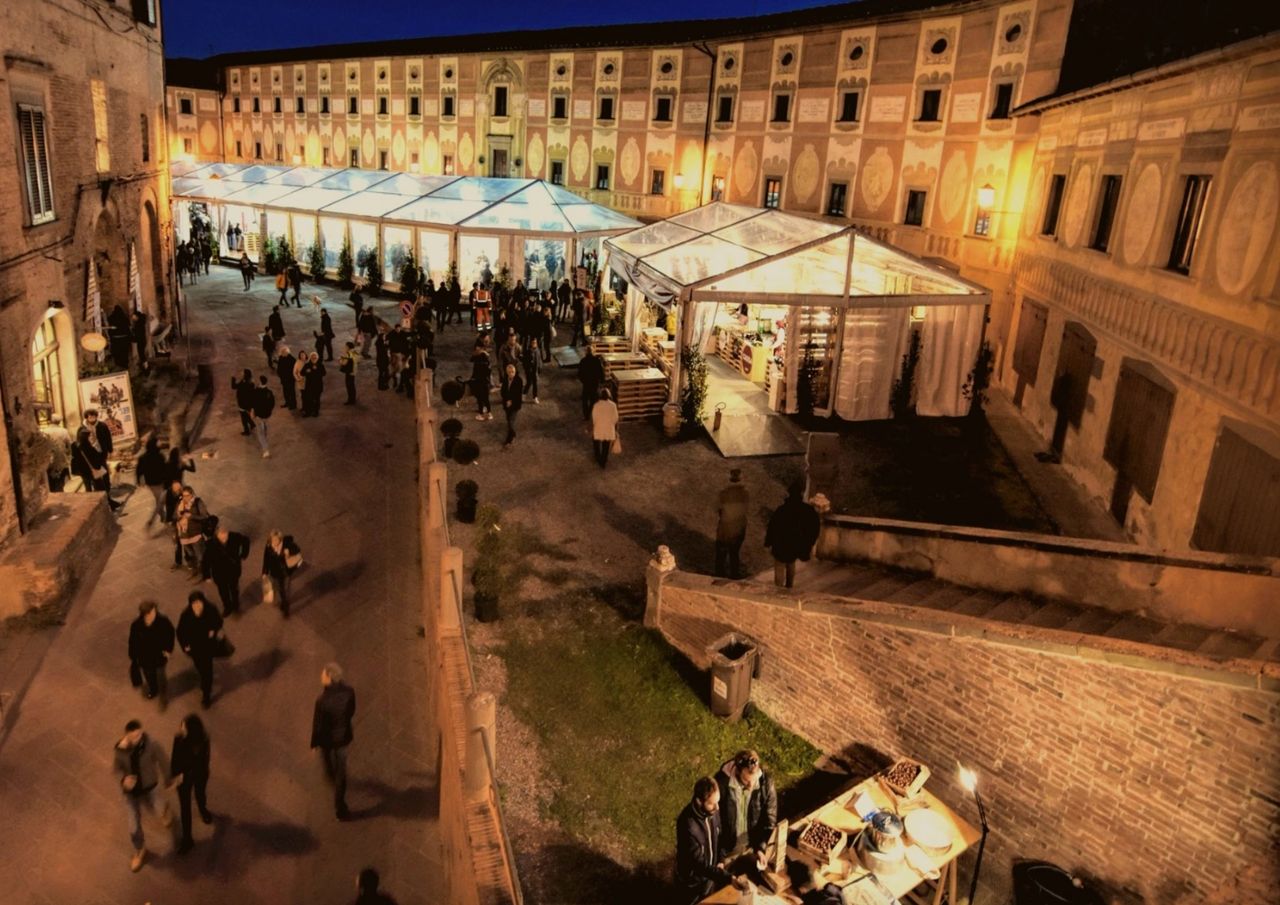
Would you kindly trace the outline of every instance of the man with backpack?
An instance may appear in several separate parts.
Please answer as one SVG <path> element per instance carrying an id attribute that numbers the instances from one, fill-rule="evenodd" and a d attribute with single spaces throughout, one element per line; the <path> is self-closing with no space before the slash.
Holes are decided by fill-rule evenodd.
<path id="1" fill-rule="evenodd" d="M 274 392 L 269 388 L 268 377 L 264 374 L 259 377 L 259 385 L 254 392 L 252 406 L 258 442 L 262 450 L 262 459 L 270 458 L 270 453 L 268 435 L 268 420 L 272 415 L 275 404 Z"/>

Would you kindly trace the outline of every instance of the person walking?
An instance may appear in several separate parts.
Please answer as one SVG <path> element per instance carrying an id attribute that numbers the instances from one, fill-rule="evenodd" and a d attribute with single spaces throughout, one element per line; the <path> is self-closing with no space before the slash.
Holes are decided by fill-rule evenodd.
<path id="1" fill-rule="evenodd" d="M 342 821 L 350 817 L 346 801 L 348 747 L 353 739 L 352 721 L 356 708 L 356 696 L 353 688 L 345 683 L 342 668 L 332 661 L 324 667 L 321 674 L 322 691 L 315 704 L 310 745 L 312 749 L 320 749 L 328 777 L 333 782 L 335 811 L 337 818 Z"/>
<path id="2" fill-rule="evenodd" d="M 128 645 L 131 678 L 134 686 L 142 688 L 145 699 L 158 698 L 160 710 L 164 710 L 167 704 L 167 688 L 166 665 L 174 649 L 175 631 L 172 622 L 159 611 L 156 603 L 148 600 L 139 604 L 139 615 L 130 625 Z"/>
<path id="3" fill-rule="evenodd" d="M 573 331 L 570 343 L 570 347 L 576 347 L 582 340 L 586 339 L 586 323 L 587 313 L 584 293 L 580 290 L 574 290 L 572 294 L 572 309 Z"/>
<path id="4" fill-rule="evenodd" d="M 123 736 L 115 745 L 113 755 L 113 767 L 129 813 L 129 833 L 134 852 L 129 865 L 133 873 L 140 870 L 146 857 L 145 838 L 141 820 L 143 807 L 154 814 L 158 812 L 163 825 L 169 828 L 174 820 L 164 793 L 169 778 L 167 761 L 160 744 L 151 740 L 143 730 L 142 723 L 134 718 L 126 723 Z"/>
<path id="5" fill-rule="evenodd" d="M 302 560 L 301 551 L 292 536 L 283 535 L 279 530 L 272 530 L 264 549 L 262 567 L 262 578 L 264 586 L 263 598 L 265 603 L 274 603 L 280 607 L 283 619 L 288 619 L 290 611 L 290 602 L 289 595 L 292 575 L 301 564 Z"/>
<path id="6" fill-rule="evenodd" d="M 266 365 L 268 369 L 274 368 L 276 364 L 277 346 L 276 340 L 272 338 L 269 325 L 267 326 L 260 335 L 261 343 L 261 347 L 266 359 Z"/>
<path id="7" fill-rule="evenodd" d="M 384 328 L 379 326 L 374 344 L 375 358 L 378 377 L 376 386 L 380 390 L 386 390 L 390 384 L 391 374 L 391 360 L 388 337 Z"/>
<path id="8" fill-rule="evenodd" d="M 729 483 L 719 492 L 715 549 L 715 575 L 735 579 L 740 578 L 740 549 L 746 535 L 749 503 L 749 493 L 741 481 L 741 469 L 734 468 L 729 471 Z"/>
<path id="9" fill-rule="evenodd" d="M 165 519 L 164 496 L 167 482 L 166 477 L 167 468 L 164 454 L 159 447 L 158 437 L 153 433 L 147 439 L 144 451 L 138 458 L 135 464 L 135 470 L 139 483 L 147 487 L 153 497 L 154 507 L 147 521 L 148 529 L 158 518 L 163 525 Z"/>
<path id="10" fill-rule="evenodd" d="M 131 337 L 136 350 L 136 354 L 141 368 L 145 374 L 150 370 L 147 361 L 147 347 L 150 334 L 146 314 L 140 310 L 134 310 L 130 320 Z"/>
<path id="11" fill-rule="evenodd" d="M 477 401 L 477 410 L 476 421 L 492 420 L 490 398 L 490 387 L 492 367 L 487 350 L 484 346 L 483 341 L 478 340 L 471 357 L 472 371 L 470 382 L 472 393 Z"/>
<path id="12" fill-rule="evenodd" d="M 280 342 L 286 335 L 280 312 L 279 305 L 274 305 L 268 320 L 268 331 L 275 342 Z"/>
<path id="13" fill-rule="evenodd" d="M 555 315 L 556 321 L 563 323 L 568 319 L 571 307 L 572 297 L 572 288 L 567 277 L 562 280 L 557 289 L 557 303 Z"/>
<path id="14" fill-rule="evenodd" d="M 255 427 L 252 411 L 254 403 L 255 391 L 255 384 L 251 369 L 244 368 L 240 379 L 232 378 L 231 385 L 235 393 L 236 402 L 242 425 L 242 435 L 246 436 L 252 433 Z"/>
<path id="15" fill-rule="evenodd" d="M 288 269 L 287 276 L 293 291 L 293 300 L 298 308 L 301 308 L 300 292 L 303 276 L 299 265 L 296 261 L 291 263 Z"/>
<path id="16" fill-rule="evenodd" d="M 359 872 L 356 883 L 357 895 L 353 905 L 396 905 L 395 900 L 387 894 L 380 891 L 380 876 L 377 870 L 371 867 L 366 867 Z"/>
<path id="17" fill-rule="evenodd" d="M 325 361 L 332 361 L 334 357 L 333 353 L 332 342 L 335 336 L 330 316 L 325 309 L 320 308 L 320 331 L 315 334 L 316 340 L 316 351 L 323 354 Z"/>
<path id="18" fill-rule="evenodd" d="M 790 486 L 786 500 L 772 515 L 767 526 L 765 544 L 771 551 L 775 562 L 775 584 L 780 587 L 792 588 L 794 581 L 796 559 L 808 561 L 820 533 L 821 521 L 816 509 L 803 499 L 804 482 L 800 479 Z"/>
<path id="19" fill-rule="evenodd" d="M 578 378 L 582 386 L 582 405 L 583 419 L 587 420 L 591 416 L 592 408 L 600 397 L 600 389 L 604 379 L 604 373 L 602 360 L 594 354 L 592 347 L 588 346 L 578 366 Z"/>
<path id="20" fill-rule="evenodd" d="M 371 309 L 364 309 L 357 318 L 357 329 L 359 333 L 362 345 L 361 355 L 368 358 L 370 345 L 379 333 L 378 320 Z"/>
<path id="21" fill-rule="evenodd" d="M 259 385 L 255 388 L 252 400 L 252 413 L 254 417 L 258 441 L 262 451 L 261 457 L 265 459 L 271 456 L 269 445 L 268 430 L 268 421 L 273 414 L 276 399 L 268 384 L 268 377 L 264 374 L 259 377 Z"/>
<path id="22" fill-rule="evenodd" d="M 110 430 L 98 420 L 99 414 L 97 408 L 89 408 L 84 411 L 84 420 L 77 432 L 72 471 L 81 475 L 87 489 L 105 493 L 111 512 L 117 511 L 123 504 L 113 500 L 110 495 L 111 489 L 109 458 L 113 450 L 113 441 Z"/>
<path id="23" fill-rule="evenodd" d="M 202 565 L 202 572 L 204 580 L 212 580 L 217 588 L 223 605 L 222 614 L 225 618 L 239 614 L 242 564 L 249 554 L 250 542 L 246 535 L 219 527 L 208 541 Z"/>
<path id="24" fill-rule="evenodd" d="M 516 427 L 517 417 L 523 403 L 524 386 L 523 381 L 519 375 L 515 364 L 506 364 L 506 378 L 501 393 L 502 400 L 508 428 L 507 435 L 502 448 L 508 450 L 516 437 Z"/>
<path id="25" fill-rule="evenodd" d="M 318 417 L 323 389 L 326 370 L 317 352 L 312 352 L 309 356 L 303 370 L 302 412 L 303 416 Z"/>
<path id="26" fill-rule="evenodd" d="M 609 455 L 618 439 L 617 428 L 619 413 L 616 405 L 612 400 L 608 388 L 601 388 L 598 399 L 591 411 L 592 431 L 593 443 L 596 461 L 602 469 L 606 467 Z"/>
<path id="27" fill-rule="evenodd" d="M 242 252 L 240 258 L 239 265 L 242 278 L 244 291 L 249 291 L 254 274 L 254 266 L 246 252 Z"/>
<path id="28" fill-rule="evenodd" d="M 190 714 L 182 720 L 172 745 L 169 772 L 178 788 L 182 835 L 176 851 L 180 855 L 189 852 L 193 846 L 191 804 L 193 792 L 204 825 L 212 824 L 213 816 L 207 805 L 207 786 L 210 773 L 211 743 L 203 722 L 197 714 Z"/>
<path id="29" fill-rule="evenodd" d="M 525 393 L 531 397 L 531 401 L 535 404 L 539 404 L 538 391 L 538 384 L 542 361 L 539 354 L 539 344 L 537 338 L 531 340 L 523 355 L 523 361 Z"/>
<path id="30" fill-rule="evenodd" d="M 286 269 L 281 269 L 276 273 L 275 286 L 280 293 L 279 304 L 287 305 L 288 277 Z"/>
<path id="31" fill-rule="evenodd" d="M 355 343 L 347 340 L 345 350 L 340 358 L 339 369 L 343 375 L 347 397 L 344 404 L 353 406 L 356 402 L 356 368 L 359 354 L 356 350 Z"/>
<path id="32" fill-rule="evenodd" d="M 220 645 L 219 635 L 223 626 L 223 620 L 216 608 L 209 604 L 203 592 L 194 589 L 189 595 L 187 606 L 179 618 L 176 633 L 178 643 L 191 660 L 198 675 L 202 694 L 201 705 L 206 708 L 212 703 L 213 669 L 213 659 Z"/>
<path id="33" fill-rule="evenodd" d="M 501 388 L 505 391 L 508 380 L 508 369 L 514 369 L 519 367 L 523 356 L 523 351 L 516 334 L 513 332 L 507 335 L 506 341 L 500 345 L 498 353 L 498 363 Z"/>
<path id="34" fill-rule="evenodd" d="M 282 388 L 283 402 L 283 408 L 294 411 L 297 407 L 297 383 L 294 373 L 297 361 L 288 346 L 281 346 L 277 357 L 275 370 Z"/>

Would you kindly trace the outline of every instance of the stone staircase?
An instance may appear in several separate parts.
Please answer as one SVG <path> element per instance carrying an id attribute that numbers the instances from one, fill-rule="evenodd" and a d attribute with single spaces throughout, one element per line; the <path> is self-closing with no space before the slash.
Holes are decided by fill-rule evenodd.
<path id="1" fill-rule="evenodd" d="M 965 587 L 931 577 L 873 564 L 843 563 L 817 560 L 796 564 L 795 591 L 861 601 L 874 601 L 915 607 L 1007 624 L 1101 637 L 1181 651 L 1218 660 L 1251 660 L 1280 663 L 1280 639 L 1266 638 L 1250 634 L 1155 620 L 1136 612 L 1117 612 L 1096 606 Z M 754 581 L 773 583 L 773 570 L 754 575 Z"/>

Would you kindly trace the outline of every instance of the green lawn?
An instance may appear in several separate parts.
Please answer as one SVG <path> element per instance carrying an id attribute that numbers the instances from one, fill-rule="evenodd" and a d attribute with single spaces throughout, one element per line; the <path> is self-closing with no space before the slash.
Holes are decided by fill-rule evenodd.
<path id="1" fill-rule="evenodd" d="M 566 601 L 561 613 L 572 613 L 533 637 L 507 622 L 503 655 L 508 674 L 508 703 L 519 718 L 538 733 L 560 786 L 551 806 L 553 819 L 570 834 L 585 842 L 604 832 L 622 840 L 637 861 L 659 862 L 672 858 L 675 817 L 688 800 L 695 779 L 712 773 L 739 748 L 756 748 L 781 790 L 810 775 L 820 752 L 758 711 L 732 725 L 710 715 L 704 677 L 692 671 L 656 633 L 601 613 L 592 600 Z"/>

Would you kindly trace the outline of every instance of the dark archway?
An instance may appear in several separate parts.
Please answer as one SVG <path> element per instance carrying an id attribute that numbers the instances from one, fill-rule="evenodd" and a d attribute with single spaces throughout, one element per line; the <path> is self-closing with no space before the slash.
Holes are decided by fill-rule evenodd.
<path id="1" fill-rule="evenodd" d="M 128 246 L 121 231 L 119 218 L 112 201 L 108 203 L 99 214 L 94 230 L 90 265 L 94 268 L 103 321 L 115 305 L 119 305 L 127 311 L 132 307 L 129 295 L 128 270 Z M 86 330 L 96 329 L 93 320 L 93 299 L 89 297 L 85 308 Z"/>
<path id="2" fill-rule="evenodd" d="M 162 246 L 157 215 L 153 202 L 149 199 L 143 202 L 140 218 L 137 251 L 142 310 L 149 316 L 163 319 L 164 297 L 164 278 Z"/>

